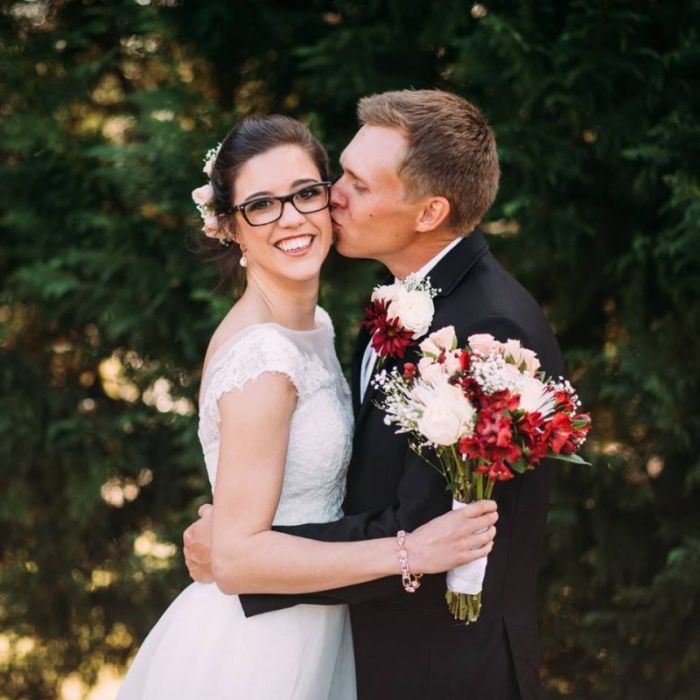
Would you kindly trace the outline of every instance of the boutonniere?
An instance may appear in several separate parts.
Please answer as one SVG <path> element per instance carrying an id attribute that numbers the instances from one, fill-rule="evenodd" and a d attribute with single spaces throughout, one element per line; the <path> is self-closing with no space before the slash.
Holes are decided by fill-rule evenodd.
<path id="1" fill-rule="evenodd" d="M 433 300 L 439 291 L 432 287 L 429 278 L 418 280 L 412 275 L 389 285 L 377 286 L 373 291 L 370 304 L 365 311 L 365 319 L 362 325 L 369 330 L 371 337 L 371 346 L 380 357 L 380 363 L 387 357 L 403 359 L 406 348 L 415 345 L 417 340 L 426 334 L 431 326 L 435 310 Z"/>

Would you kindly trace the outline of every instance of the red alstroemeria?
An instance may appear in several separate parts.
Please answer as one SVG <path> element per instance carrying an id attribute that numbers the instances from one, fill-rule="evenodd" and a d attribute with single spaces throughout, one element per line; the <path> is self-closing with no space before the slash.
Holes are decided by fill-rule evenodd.
<path id="1" fill-rule="evenodd" d="M 572 396 L 565 389 L 555 390 L 554 397 L 556 404 L 557 410 L 562 410 L 568 413 L 572 413 L 575 409 Z"/>
<path id="2" fill-rule="evenodd" d="M 558 454 L 562 452 L 564 447 L 570 439 L 574 431 L 570 416 L 563 412 L 556 412 L 547 423 L 546 430 L 549 444 L 551 449 L 554 454 Z M 571 454 L 569 451 L 564 454 Z"/>
<path id="3" fill-rule="evenodd" d="M 514 474 L 506 464 L 501 461 L 497 461 L 490 464 L 483 464 L 475 468 L 474 472 L 486 475 L 488 479 L 494 482 L 499 481 L 505 481 L 514 478 Z"/>

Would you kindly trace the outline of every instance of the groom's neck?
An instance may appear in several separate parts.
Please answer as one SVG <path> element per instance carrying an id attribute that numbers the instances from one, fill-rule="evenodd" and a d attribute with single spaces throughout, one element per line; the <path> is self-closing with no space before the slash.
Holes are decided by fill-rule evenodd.
<path id="1" fill-rule="evenodd" d="M 389 256 L 381 261 L 396 278 L 403 278 L 418 271 L 458 237 L 453 231 L 444 231 L 433 231 L 426 233 L 417 233 L 415 239 L 408 245 L 394 255 Z"/>

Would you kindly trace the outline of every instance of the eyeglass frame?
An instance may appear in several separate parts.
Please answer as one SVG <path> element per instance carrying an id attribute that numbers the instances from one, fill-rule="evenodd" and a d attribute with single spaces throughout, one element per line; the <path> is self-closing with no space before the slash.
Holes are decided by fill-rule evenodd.
<path id="1" fill-rule="evenodd" d="M 306 184 L 293 192 L 279 196 L 268 195 L 254 198 L 233 206 L 228 211 L 229 214 L 234 214 L 239 210 L 246 222 L 251 226 L 265 226 L 277 222 L 284 215 L 284 206 L 288 201 L 299 214 L 310 214 L 322 211 L 330 206 L 330 189 L 333 183 L 332 181 L 319 181 Z M 266 199 L 275 200 L 281 203 L 280 213 L 278 217 L 270 221 L 264 223 L 254 224 L 248 218 L 245 212 L 245 207 L 257 201 Z M 321 208 L 306 212 L 300 211 L 294 202 L 294 197 L 301 192 L 310 187 L 319 186 L 323 187 L 327 194 L 327 203 Z"/>

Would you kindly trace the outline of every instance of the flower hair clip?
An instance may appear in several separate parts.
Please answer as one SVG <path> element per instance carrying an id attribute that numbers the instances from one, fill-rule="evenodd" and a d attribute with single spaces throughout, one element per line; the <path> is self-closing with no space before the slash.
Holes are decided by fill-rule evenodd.
<path id="1" fill-rule="evenodd" d="M 220 228 L 219 222 L 219 218 L 214 209 L 214 192 L 211 183 L 211 177 L 216 159 L 222 144 L 218 144 L 217 146 L 208 150 L 205 156 L 204 161 L 203 171 L 209 179 L 208 183 L 192 191 L 192 198 L 202 219 L 203 223 L 202 230 L 206 236 L 218 239 L 224 246 L 228 242 Z"/>

